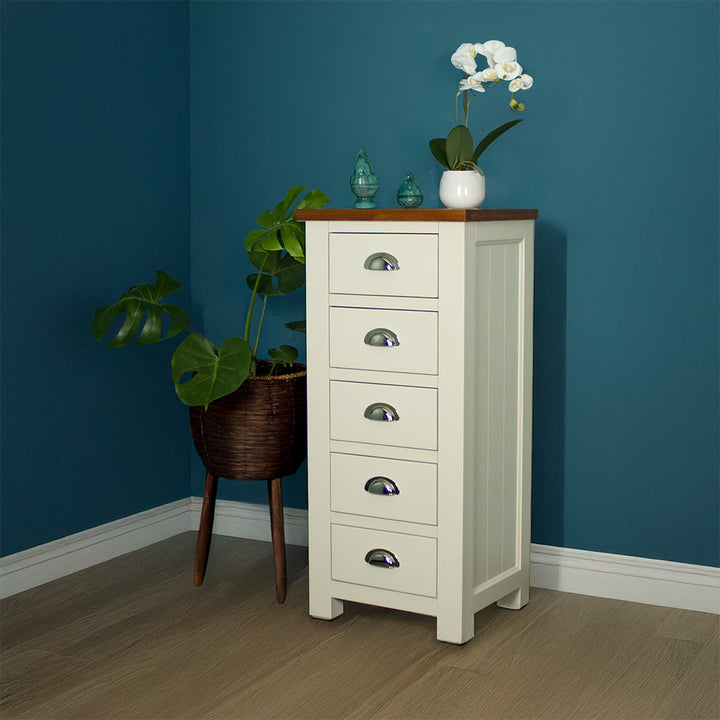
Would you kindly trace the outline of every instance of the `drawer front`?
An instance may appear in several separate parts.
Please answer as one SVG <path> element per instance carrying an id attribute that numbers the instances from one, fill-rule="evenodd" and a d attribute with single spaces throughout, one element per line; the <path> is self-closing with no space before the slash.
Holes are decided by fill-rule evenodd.
<path id="1" fill-rule="evenodd" d="M 436 570 L 437 564 L 436 539 L 372 530 L 341 525 L 332 525 L 332 576 L 334 580 L 401 592 L 432 597 L 436 597 Z M 372 551 L 380 551 L 373 556 L 377 566 L 366 561 Z"/>
<path id="2" fill-rule="evenodd" d="M 433 450 L 437 449 L 437 389 L 338 381 L 330 381 L 330 433 L 332 439 L 337 440 Z"/>
<path id="3" fill-rule="evenodd" d="M 438 236 L 427 234 L 373 234 L 331 233 L 329 252 L 330 269 L 329 286 L 331 293 L 421 297 L 438 297 Z"/>
<path id="4" fill-rule="evenodd" d="M 433 464 L 336 453 L 331 453 L 331 510 L 338 512 L 432 525 L 436 524 L 437 492 L 437 466 Z"/>
<path id="5" fill-rule="evenodd" d="M 437 374 L 437 313 L 414 311 L 332 307 L 330 311 L 330 363 L 332 367 L 426 374 Z"/>

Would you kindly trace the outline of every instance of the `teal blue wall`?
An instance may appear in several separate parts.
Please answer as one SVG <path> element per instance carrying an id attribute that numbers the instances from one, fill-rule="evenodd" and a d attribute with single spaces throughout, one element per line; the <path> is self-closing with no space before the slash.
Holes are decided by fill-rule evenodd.
<path id="1" fill-rule="evenodd" d="M 203 471 L 188 449 L 184 409 L 176 402 L 167 375 L 167 348 L 113 353 L 94 343 L 86 330 L 93 308 L 161 266 L 190 284 L 194 317 L 215 341 L 237 332 L 245 309 L 243 237 L 259 213 L 294 183 L 321 187 L 339 208 L 353 202 L 347 183 L 358 147 L 365 147 L 381 182 L 379 204 L 391 206 L 403 175 L 411 169 L 425 193 L 425 207 L 436 206 L 440 173 L 427 149 L 427 139 L 447 132 L 454 121 L 454 89 L 458 76 L 448 57 L 459 43 L 497 38 L 515 46 L 537 85 L 526 94 L 526 121 L 498 141 L 483 158 L 490 207 L 537 207 L 533 540 L 539 543 L 711 565 L 720 565 L 718 426 L 718 6 L 717 2 L 157 2 L 23 3 L 2 3 L 3 63 L 3 389 L 3 554 L 200 491 Z M 472 103 L 471 127 L 478 134 L 506 120 L 506 90 L 496 87 Z M 277 302 L 271 309 L 266 347 L 282 340 L 281 323 L 302 313 L 304 297 L 300 294 Z M 264 502 L 263 485 L 224 482 L 222 497 Z M 284 483 L 287 505 L 307 505 L 303 470 Z"/>
<path id="2" fill-rule="evenodd" d="M 188 12 L 185 2 L 5 2 L 0 3 L 2 34 L 2 507 L 0 548 L 8 554 L 189 495 L 186 415 L 177 402 L 169 376 L 167 348 L 150 347 L 138 352 L 104 349 L 88 331 L 94 308 L 112 301 L 132 283 L 153 279 L 153 269 L 161 266 L 184 280 L 189 279 Z"/>
<path id="3" fill-rule="evenodd" d="M 352 203 L 348 180 L 358 147 L 365 147 L 380 181 L 379 204 L 392 207 L 404 173 L 412 169 L 429 206 L 436 206 L 440 170 L 427 150 L 428 139 L 448 132 L 455 119 L 454 97 L 458 74 L 448 61 L 458 43 L 500 39 L 518 48 L 520 60 L 537 83 L 526 95 L 526 121 L 499 140 L 482 159 L 488 187 L 487 207 L 539 207 L 537 242 L 533 541 L 540 543 L 703 564 L 719 564 L 718 437 L 718 3 L 712 2 L 208 2 L 191 3 L 192 298 L 210 334 L 218 339 L 235 331 L 245 306 L 238 291 L 246 270 L 241 241 L 257 214 L 291 183 L 323 188 L 338 208 Z M 495 87 L 471 105 L 471 128 L 478 134 L 507 120 L 507 90 Z M 261 501 L 263 489 L 226 484 L 224 496 Z M 271 325 L 297 315 L 301 297 L 273 311 Z M 294 504 L 305 503 L 303 475 L 284 485 Z M 193 494 L 201 493 L 202 470 L 193 470 Z"/>

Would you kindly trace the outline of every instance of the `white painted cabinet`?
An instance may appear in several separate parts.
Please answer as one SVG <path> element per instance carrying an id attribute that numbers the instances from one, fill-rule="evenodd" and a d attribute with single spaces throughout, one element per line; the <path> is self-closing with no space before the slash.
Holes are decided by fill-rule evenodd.
<path id="1" fill-rule="evenodd" d="M 517 610 L 527 602 L 529 583 L 533 258 L 534 210 L 336 210 L 300 210 L 296 216 L 307 223 L 307 315 L 310 614 L 329 620 L 341 614 L 346 600 L 436 616 L 439 640 L 462 644 L 474 636 L 474 613 L 492 603 Z"/>

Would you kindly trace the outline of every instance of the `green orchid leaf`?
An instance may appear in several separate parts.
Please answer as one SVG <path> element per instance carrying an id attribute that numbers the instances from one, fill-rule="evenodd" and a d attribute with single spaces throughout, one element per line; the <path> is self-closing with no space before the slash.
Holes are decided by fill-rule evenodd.
<path id="1" fill-rule="evenodd" d="M 505 123 L 489 133 L 479 142 L 472 155 L 472 162 L 476 164 L 478 159 L 491 143 L 507 131 L 520 122 L 522 122 L 522 118 Z"/>
<path id="2" fill-rule="evenodd" d="M 464 163 L 471 161 L 473 154 L 473 145 L 472 136 L 468 128 L 463 125 L 458 125 L 449 132 L 446 141 L 446 153 L 448 163 L 451 169 L 458 169 Z"/>
<path id="3" fill-rule="evenodd" d="M 225 340 L 218 349 L 202 335 L 192 334 L 178 346 L 172 358 L 172 375 L 178 396 L 184 404 L 191 406 L 202 405 L 206 409 L 211 402 L 233 392 L 241 386 L 248 373 L 251 362 L 251 353 L 250 348 L 243 338 L 231 337 Z M 191 376 L 186 382 L 180 382 L 189 372 Z"/>
<path id="4" fill-rule="evenodd" d="M 299 321 L 293 321 L 285 323 L 284 326 L 288 329 L 295 332 L 306 333 L 306 320 L 301 320 Z"/>
<path id="5" fill-rule="evenodd" d="M 429 146 L 433 155 L 444 168 L 449 170 L 450 168 L 447 158 L 446 149 L 446 138 L 435 138 L 430 141 Z"/>
<path id="6" fill-rule="evenodd" d="M 141 346 L 167 339 L 176 335 L 188 326 L 189 320 L 187 312 L 178 305 L 160 303 L 166 296 L 181 288 L 182 284 L 163 271 L 156 270 L 156 283 L 147 283 L 132 286 L 112 305 L 101 307 L 94 314 L 90 330 L 97 340 L 102 340 L 118 316 L 125 314 L 125 318 L 120 328 L 107 347 L 120 347 L 126 345 L 141 331 L 133 345 Z M 169 318 L 170 326 L 167 332 L 163 334 L 163 317 Z"/>
<path id="7" fill-rule="evenodd" d="M 260 281 L 257 286 L 256 294 L 263 296 L 283 295 L 284 293 L 275 288 L 273 284 L 273 278 L 271 275 L 263 273 L 262 274 L 254 273 L 247 276 L 246 281 L 249 288 L 254 291 L 259 277 Z"/>
<path id="8" fill-rule="evenodd" d="M 307 195 L 298 202 L 296 209 L 317 209 L 323 207 L 330 202 L 328 196 L 322 191 L 316 189 L 307 193 Z"/>
<path id="9" fill-rule="evenodd" d="M 278 348 L 273 348 L 268 351 L 269 356 L 279 363 L 286 364 L 292 363 L 298 358 L 298 350 L 292 346 L 283 344 Z"/>

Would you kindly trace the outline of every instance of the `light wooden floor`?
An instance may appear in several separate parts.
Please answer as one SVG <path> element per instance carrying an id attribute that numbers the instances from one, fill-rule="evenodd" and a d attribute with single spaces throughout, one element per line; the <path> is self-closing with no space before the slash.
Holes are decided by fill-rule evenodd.
<path id="1" fill-rule="evenodd" d="M 196 589 L 192 582 L 193 534 L 188 533 L 4 600 L 0 625 L 2 648 L 2 718 L 122 719 L 189 718 L 553 718 L 663 719 L 720 718 L 718 617 L 711 615 L 540 590 L 532 591 L 530 604 L 519 612 L 489 607 L 476 616 L 477 637 L 463 647 L 437 643 L 433 618 L 346 603 L 345 615 L 329 623 L 307 615 L 307 557 L 305 548 L 289 547 L 289 597 L 284 607 L 275 604 L 270 544 L 220 537 L 214 538 L 205 585 Z"/>

